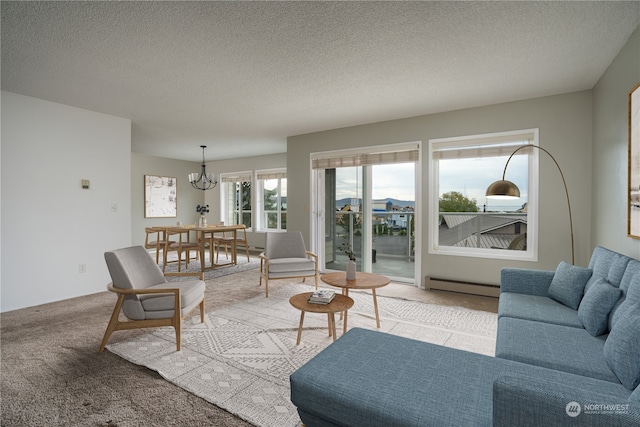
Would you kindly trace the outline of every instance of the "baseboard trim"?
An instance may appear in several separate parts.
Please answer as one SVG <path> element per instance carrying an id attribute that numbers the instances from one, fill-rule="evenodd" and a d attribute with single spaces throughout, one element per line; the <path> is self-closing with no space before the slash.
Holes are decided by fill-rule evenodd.
<path id="1" fill-rule="evenodd" d="M 442 279 L 425 276 L 425 290 L 440 290 L 454 292 L 493 297 L 499 297 L 500 293 L 500 287 L 496 285 L 492 285 L 468 282 L 445 279 Z"/>

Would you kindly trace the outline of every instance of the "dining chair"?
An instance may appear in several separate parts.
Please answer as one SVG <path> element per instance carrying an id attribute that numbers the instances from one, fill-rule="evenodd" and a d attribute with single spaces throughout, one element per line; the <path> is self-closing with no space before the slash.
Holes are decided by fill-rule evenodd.
<path id="1" fill-rule="evenodd" d="M 198 243 L 204 246 L 205 250 L 208 250 L 209 254 L 209 259 L 211 263 L 213 263 L 215 250 L 216 246 L 215 237 L 216 232 L 213 230 L 209 231 L 202 231 L 197 234 Z M 211 226 L 213 227 L 220 226 L 224 225 L 224 222 L 219 222 Z"/>
<path id="2" fill-rule="evenodd" d="M 164 251 L 167 242 L 165 235 L 166 227 L 145 227 L 145 241 L 144 245 L 145 249 L 155 249 L 155 254 L 156 264 L 159 264 L 159 257 L 160 251 Z"/>
<path id="3" fill-rule="evenodd" d="M 205 294 L 206 286 L 203 280 L 195 280 L 168 282 L 159 267 L 142 245 L 105 252 L 105 259 L 112 281 L 107 287 L 108 290 L 117 294 L 118 298 L 98 351 L 103 351 L 112 333 L 116 331 L 152 327 L 171 326 L 175 329 L 177 351 L 181 350 L 181 330 L 182 322 L 198 305 L 200 309 L 200 321 L 204 324 Z M 128 320 L 120 322 L 119 317 L 121 311 Z"/>
<path id="4" fill-rule="evenodd" d="M 165 272 L 168 261 L 168 253 L 175 251 L 178 257 L 178 272 L 181 272 L 182 253 L 186 253 L 185 266 L 188 267 L 191 256 L 191 251 L 196 251 L 196 255 L 195 259 L 199 259 L 200 255 L 200 244 L 196 241 L 190 241 L 190 233 L 191 229 L 183 227 L 171 227 L 166 229 L 166 237 L 167 241 L 165 246 L 162 272 Z M 169 240 L 173 237 L 174 241 Z M 201 260 L 202 263 L 205 260 Z"/>
<path id="5" fill-rule="evenodd" d="M 234 241 L 233 232 L 229 237 L 224 232 L 222 237 L 214 237 L 214 240 L 216 248 L 216 264 L 218 261 L 221 247 L 224 247 L 226 257 L 228 260 L 229 254 L 228 250 L 234 250 Z M 237 259 L 237 253 L 238 247 L 244 247 L 247 258 L 247 262 L 250 262 L 249 246 L 246 231 L 246 226 L 242 225 L 242 229 L 236 230 L 235 247 L 235 253 L 232 253 L 232 259 Z"/>

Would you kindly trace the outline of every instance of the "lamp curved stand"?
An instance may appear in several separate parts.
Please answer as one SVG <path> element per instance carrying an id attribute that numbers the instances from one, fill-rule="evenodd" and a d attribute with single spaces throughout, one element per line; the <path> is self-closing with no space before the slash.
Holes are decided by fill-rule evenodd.
<path id="1" fill-rule="evenodd" d="M 507 161 L 503 172 L 503 176 L 502 180 L 504 181 L 507 168 L 509 162 L 515 153 L 522 149 L 530 147 L 539 149 L 546 153 L 552 159 L 556 166 L 561 176 L 564 187 L 568 207 L 569 219 L 570 230 L 571 246 L 571 263 L 575 265 L 574 252 L 574 239 L 572 218 L 572 214 L 570 202 L 569 195 L 566 182 L 564 175 L 558 163 L 552 154 L 547 150 L 539 146 L 531 144 L 527 144 L 519 147 L 511 153 Z"/>

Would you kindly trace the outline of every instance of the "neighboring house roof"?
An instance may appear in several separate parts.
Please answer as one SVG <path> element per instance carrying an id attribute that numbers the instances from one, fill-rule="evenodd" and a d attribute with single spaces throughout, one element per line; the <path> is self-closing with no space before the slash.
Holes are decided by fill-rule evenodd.
<path id="1" fill-rule="evenodd" d="M 447 228 L 441 227 L 439 235 L 439 243 L 446 246 L 465 246 L 464 244 L 458 245 L 461 242 L 477 233 L 484 234 L 518 222 L 527 224 L 527 214 L 513 214 L 509 215 L 505 214 L 484 214 L 480 215 L 476 214 L 463 215 L 443 214 L 442 216 Z M 494 244 L 494 246 L 504 246 L 501 244 Z M 478 225 L 478 218 L 482 219 Z M 513 234 L 510 234 L 511 238 L 508 242 L 513 238 Z M 473 247 L 476 246 L 474 242 Z"/>
<path id="2" fill-rule="evenodd" d="M 511 234 L 487 233 L 480 235 L 480 248 L 488 249 L 493 248 L 502 248 L 506 249 L 514 239 L 518 237 Z M 466 238 L 450 246 L 459 247 L 477 247 L 477 237 L 474 235 Z"/>

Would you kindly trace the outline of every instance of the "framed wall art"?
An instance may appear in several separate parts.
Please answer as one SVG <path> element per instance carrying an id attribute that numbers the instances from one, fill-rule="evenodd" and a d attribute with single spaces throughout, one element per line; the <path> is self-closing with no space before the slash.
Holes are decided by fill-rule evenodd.
<path id="1" fill-rule="evenodd" d="M 149 175 L 145 175 L 144 180 L 145 190 L 144 194 L 145 200 L 145 218 L 164 218 L 177 217 L 177 177 L 172 177 Z"/>
<path id="2" fill-rule="evenodd" d="M 628 103 L 629 101 L 629 135 L 628 172 L 628 236 L 633 238 L 640 239 L 640 82 L 629 92 Z"/>

